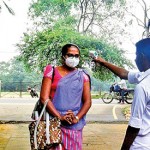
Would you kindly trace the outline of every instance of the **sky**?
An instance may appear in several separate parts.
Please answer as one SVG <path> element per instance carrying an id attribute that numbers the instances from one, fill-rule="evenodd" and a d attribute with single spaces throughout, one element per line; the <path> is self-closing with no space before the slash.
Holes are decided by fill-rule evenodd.
<path id="1" fill-rule="evenodd" d="M 10 7 L 14 10 L 15 14 L 15 16 L 11 15 L 7 10 L 4 5 L 3 6 L 1 1 L 0 3 L 2 6 L 2 10 L 0 14 L 0 62 L 3 61 L 8 61 L 15 56 L 19 54 L 19 52 L 17 52 L 17 47 L 16 49 L 15 44 L 19 42 L 21 38 L 21 37 L 26 30 L 28 20 L 27 15 L 28 8 L 31 1 L 32 0 L 5 0 L 5 1 L 8 5 Z"/>

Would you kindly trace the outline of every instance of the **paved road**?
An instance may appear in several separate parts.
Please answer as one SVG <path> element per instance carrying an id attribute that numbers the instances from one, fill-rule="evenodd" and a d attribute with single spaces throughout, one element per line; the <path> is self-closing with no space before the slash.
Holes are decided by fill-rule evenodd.
<path id="1" fill-rule="evenodd" d="M 35 102 L 39 99 L 37 98 L 0 98 L 0 104 L 4 103 L 11 104 L 16 104 L 14 103 L 19 104 L 35 104 Z M 94 104 L 104 104 L 102 100 L 100 99 L 93 99 L 92 102 Z M 114 101 L 110 104 L 107 105 L 116 104 L 117 104 L 118 101 L 116 100 L 112 100 Z"/>
<path id="2" fill-rule="evenodd" d="M 109 124 L 93 123 L 91 124 L 89 123 L 84 127 L 83 132 L 83 150 L 120 150 L 121 145 L 124 137 L 127 126 L 127 124 Z M 30 150 L 30 140 L 29 142 L 30 137 L 28 128 L 28 124 L 0 124 L 0 150 Z"/>
<path id="3" fill-rule="evenodd" d="M 3 121 L 30 121 L 31 119 L 30 117 L 35 104 L 38 99 L 36 98 L 32 99 L 34 98 L 0 98 L 0 120 Z M 95 99 L 93 99 L 92 102 L 92 106 L 89 111 L 87 115 L 87 121 L 109 122 L 118 121 L 126 121 L 126 120 L 122 113 L 122 110 L 124 107 L 131 106 L 127 104 L 121 105 L 122 104 L 117 104 L 117 101 L 113 101 L 113 103 L 109 104 L 104 104 L 101 100 Z"/>
<path id="4" fill-rule="evenodd" d="M 111 104 L 105 104 L 99 100 L 92 100 L 92 106 L 87 115 L 87 121 L 107 121 L 104 123 L 87 123 L 83 130 L 83 150 L 119 150 L 121 146 L 125 133 L 127 126 L 127 124 L 120 124 L 114 123 L 114 121 L 118 120 L 125 120 L 124 116 L 122 115 L 121 110 L 124 106 L 125 107 L 130 105 L 123 105 L 115 103 L 115 102 Z M 28 122 L 21 124 L 0 124 L 0 150 L 11 150 L 13 149 L 26 150 L 30 149 L 29 134 L 28 126 Z M 30 120 L 30 116 L 34 106 L 37 99 L 23 99 L 25 98 L 19 99 L 10 99 L 4 98 L 6 99 L 0 99 L 0 120 L 11 121 L 9 120 L 20 121 L 28 121 Z M 105 123 L 108 121 L 113 121 L 113 123 Z"/>

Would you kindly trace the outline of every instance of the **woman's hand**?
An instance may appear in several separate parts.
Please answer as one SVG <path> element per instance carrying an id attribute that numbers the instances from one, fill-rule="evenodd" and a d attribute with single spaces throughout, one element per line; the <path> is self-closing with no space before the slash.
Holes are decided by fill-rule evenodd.
<path id="1" fill-rule="evenodd" d="M 61 120 L 62 122 L 66 122 L 70 124 L 74 124 L 78 123 L 79 120 L 77 119 L 72 110 L 68 110 L 64 116 L 61 116 Z"/>
<path id="2" fill-rule="evenodd" d="M 72 120 L 72 124 L 75 124 L 79 122 L 79 120 L 75 118 Z"/>
<path id="3" fill-rule="evenodd" d="M 62 122 L 66 122 L 70 124 L 72 124 L 72 120 L 73 120 L 71 115 L 67 114 L 66 114 L 62 116 L 61 115 L 60 119 Z"/>
<path id="4" fill-rule="evenodd" d="M 71 119 L 72 119 L 71 124 L 75 124 L 78 123 L 79 120 L 77 119 L 72 110 L 68 110 L 66 114 L 66 115 L 70 115 Z"/>

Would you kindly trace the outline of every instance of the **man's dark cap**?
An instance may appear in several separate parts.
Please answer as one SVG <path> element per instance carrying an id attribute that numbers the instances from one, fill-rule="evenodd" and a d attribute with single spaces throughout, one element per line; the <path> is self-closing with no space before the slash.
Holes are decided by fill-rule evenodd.
<path id="1" fill-rule="evenodd" d="M 150 38 L 147 38 L 143 39 L 139 41 L 136 43 L 136 47 L 137 51 L 150 51 Z"/>

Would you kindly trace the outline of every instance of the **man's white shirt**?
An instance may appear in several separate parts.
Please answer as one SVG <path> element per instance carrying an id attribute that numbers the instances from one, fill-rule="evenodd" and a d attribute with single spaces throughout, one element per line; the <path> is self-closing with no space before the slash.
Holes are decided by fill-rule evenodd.
<path id="1" fill-rule="evenodd" d="M 137 73 L 129 72 L 128 77 L 128 81 L 131 83 L 137 84 L 134 91 L 134 97 L 131 109 L 131 116 L 129 121 L 129 125 L 132 127 L 136 128 L 140 128 L 140 130 L 131 147 L 130 150 L 150 150 L 150 69 L 149 69 L 145 72 L 139 72 Z"/>

